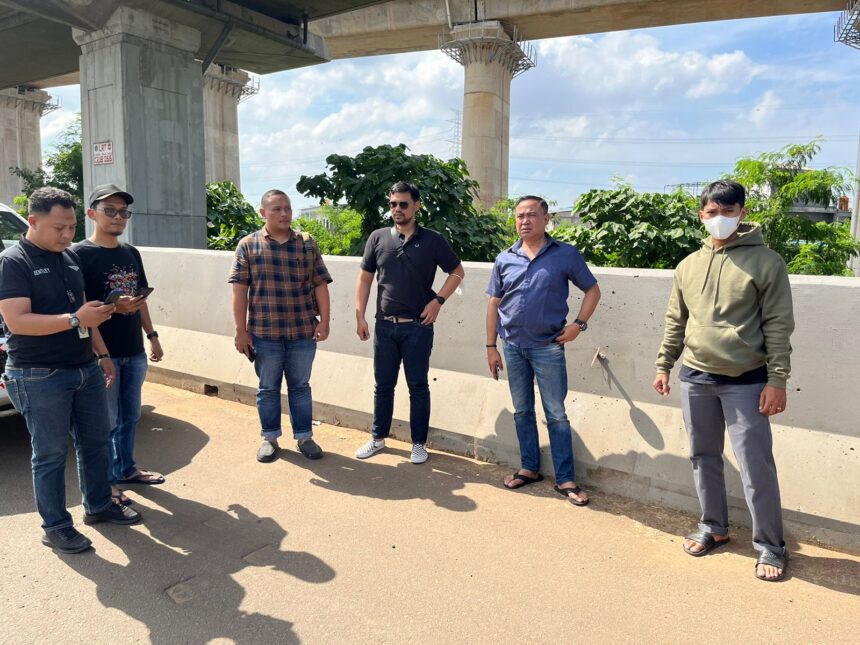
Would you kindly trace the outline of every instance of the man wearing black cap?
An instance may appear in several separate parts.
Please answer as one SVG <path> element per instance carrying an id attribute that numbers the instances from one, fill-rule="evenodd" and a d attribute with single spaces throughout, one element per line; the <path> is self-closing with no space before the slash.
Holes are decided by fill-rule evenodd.
<path id="1" fill-rule="evenodd" d="M 113 184 L 98 185 L 89 196 L 87 215 L 94 225 L 93 233 L 90 238 L 74 245 L 72 249 L 79 255 L 85 281 L 86 296 L 90 300 L 102 300 L 114 290 L 124 293 L 117 302 L 115 315 L 100 326 L 93 339 L 98 360 L 105 370 L 114 374 L 114 381 L 107 393 L 109 420 L 111 424 L 111 466 L 109 474 L 113 498 L 117 503 L 130 504 L 131 500 L 121 491 L 120 484 L 159 485 L 165 481 L 162 475 L 138 468 L 133 457 L 136 425 L 140 417 L 142 388 L 147 370 L 147 355 L 144 349 L 143 332 L 151 344 L 149 358 L 153 361 L 161 360 L 163 352 L 149 313 L 146 300 L 148 284 L 140 254 L 136 248 L 119 240 L 132 214 L 128 207 L 133 203 L 132 195 Z"/>
<path id="2" fill-rule="evenodd" d="M 110 427 L 106 410 L 105 375 L 93 356 L 91 333 L 113 313 L 115 307 L 96 300 L 85 303 L 83 278 L 77 254 L 68 249 L 75 232 L 76 218 L 73 199 L 67 192 L 45 186 L 33 192 L 29 199 L 29 228 L 21 243 L 0 253 L 0 309 L 8 337 L 8 358 L 3 380 L 13 405 L 24 415 L 31 436 L 33 480 L 36 504 L 45 532 L 42 543 L 66 554 L 87 550 L 92 542 L 76 530 L 66 507 L 64 472 L 70 432 L 74 440 L 84 509 L 85 525 L 105 521 L 124 525 L 140 521 L 139 513 L 112 502 L 108 480 Z"/>

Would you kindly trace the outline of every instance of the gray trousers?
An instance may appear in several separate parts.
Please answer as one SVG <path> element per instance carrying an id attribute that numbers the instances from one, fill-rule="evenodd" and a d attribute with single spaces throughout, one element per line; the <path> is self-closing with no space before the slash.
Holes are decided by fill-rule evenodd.
<path id="1" fill-rule="evenodd" d="M 729 524 L 722 455 L 726 428 L 739 466 L 747 504 L 752 516 L 753 546 L 757 551 L 768 550 L 781 555 L 785 553 L 780 496 L 776 467 L 772 451 L 772 437 L 769 419 L 758 411 L 759 398 L 765 384 L 735 385 L 710 385 L 681 382 L 681 398 L 683 415 L 690 442 L 690 459 L 692 463 L 695 486 L 702 510 L 699 530 L 718 535 L 727 535 Z"/>

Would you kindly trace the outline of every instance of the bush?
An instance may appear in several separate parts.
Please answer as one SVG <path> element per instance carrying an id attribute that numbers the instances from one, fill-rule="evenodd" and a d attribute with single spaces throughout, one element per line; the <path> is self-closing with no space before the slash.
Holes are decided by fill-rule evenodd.
<path id="1" fill-rule="evenodd" d="M 704 234 L 697 215 L 698 209 L 696 198 L 681 190 L 670 194 L 660 193 L 637 193 L 629 184 L 619 184 L 615 189 L 594 189 L 581 195 L 574 206 L 574 210 L 579 213 L 582 224 L 560 227 L 550 232 L 555 239 L 576 245 L 587 261 L 598 266 L 649 268 L 673 268 L 687 255 L 701 246 Z"/>
<path id="2" fill-rule="evenodd" d="M 248 203 L 233 182 L 228 181 L 210 183 L 206 185 L 207 201 L 207 226 L 208 248 L 216 250 L 234 250 L 242 238 L 259 229 L 263 226 L 263 221 L 255 208 Z"/>
<path id="3" fill-rule="evenodd" d="M 306 218 L 300 218 L 293 221 L 293 228 L 308 233 L 315 239 L 322 254 L 327 255 L 352 256 L 361 255 L 364 247 L 361 243 L 361 231 L 362 215 L 356 211 L 346 208 L 328 205 L 322 205 L 320 209 L 321 215 L 330 222 L 328 228 L 322 221 Z"/>

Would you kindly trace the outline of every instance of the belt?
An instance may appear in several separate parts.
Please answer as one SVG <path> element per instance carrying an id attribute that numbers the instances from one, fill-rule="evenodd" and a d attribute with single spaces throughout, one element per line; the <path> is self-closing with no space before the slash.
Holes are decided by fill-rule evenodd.
<path id="1" fill-rule="evenodd" d="M 399 316 L 382 316 L 382 320 L 396 324 L 410 323 L 414 322 L 418 322 L 418 318 Z"/>

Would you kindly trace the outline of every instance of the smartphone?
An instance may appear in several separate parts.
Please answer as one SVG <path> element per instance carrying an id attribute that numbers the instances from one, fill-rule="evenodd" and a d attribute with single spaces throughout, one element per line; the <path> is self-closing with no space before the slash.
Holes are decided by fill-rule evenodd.
<path id="1" fill-rule="evenodd" d="M 145 298 L 149 295 L 154 291 L 154 287 L 142 287 L 144 288 L 139 288 L 134 292 L 134 297 L 141 297 Z"/>
<path id="2" fill-rule="evenodd" d="M 103 304 L 116 304 L 118 301 L 125 293 L 122 289 L 114 289 L 104 298 Z"/>
<path id="3" fill-rule="evenodd" d="M 494 376 L 495 380 L 499 380 L 499 375 L 501 370 L 501 366 L 497 364 L 494 371 L 495 372 Z"/>
<path id="4" fill-rule="evenodd" d="M 248 350 L 246 355 L 248 359 L 252 364 L 255 361 L 256 357 L 256 352 L 253 347 L 249 346 Z"/>

